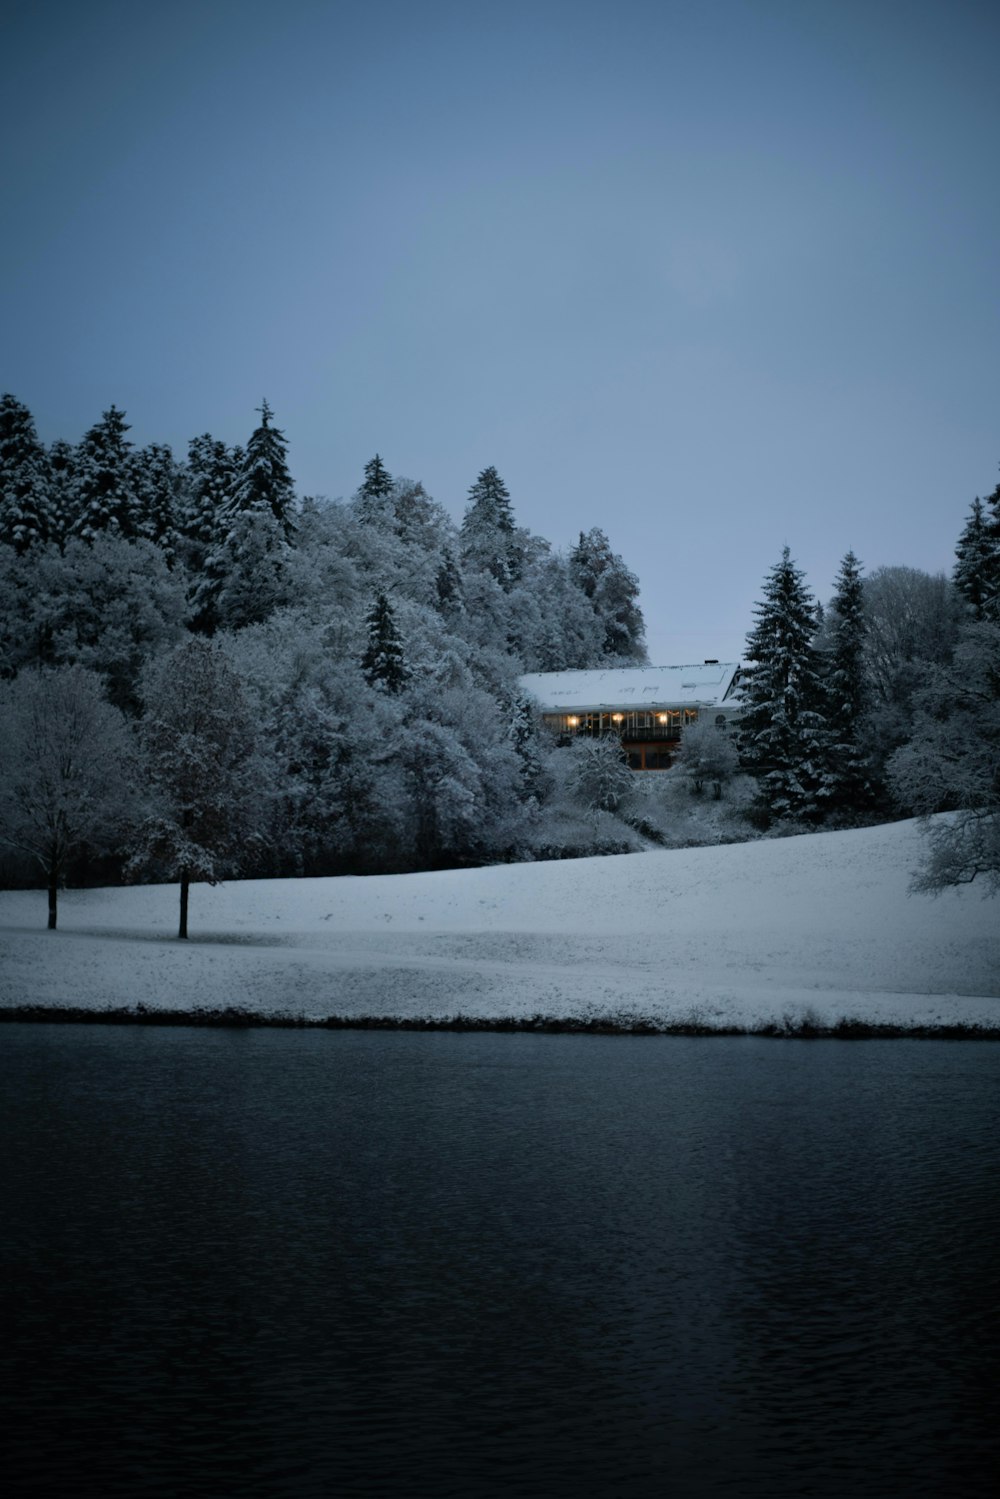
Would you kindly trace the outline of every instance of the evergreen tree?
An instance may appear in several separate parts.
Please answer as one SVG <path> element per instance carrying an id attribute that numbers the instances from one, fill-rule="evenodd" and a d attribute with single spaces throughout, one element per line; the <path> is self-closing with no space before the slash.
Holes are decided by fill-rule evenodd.
<path id="1" fill-rule="evenodd" d="M 208 560 L 195 600 L 203 606 L 210 600 L 212 617 L 216 627 L 237 630 L 266 620 L 279 608 L 291 602 L 292 592 L 290 563 L 294 554 L 287 542 L 279 521 L 266 510 L 251 510 L 235 518 L 225 539 Z"/>
<path id="2" fill-rule="evenodd" d="M 374 604 L 365 621 L 369 641 L 361 660 L 362 669 L 369 684 L 394 694 L 402 691 L 410 677 L 391 606 L 385 594 L 381 592 L 376 595 Z"/>
<path id="3" fill-rule="evenodd" d="M 232 528 L 232 507 L 237 478 L 244 456 L 240 448 L 231 450 L 222 442 L 205 433 L 191 440 L 178 508 L 179 541 L 190 578 L 191 627 L 200 634 L 212 635 L 219 624 L 218 599 L 225 582 L 229 559 L 224 549 Z"/>
<path id="4" fill-rule="evenodd" d="M 177 509 L 178 529 L 186 544 L 188 566 L 195 572 L 201 571 L 207 553 L 224 539 L 226 532 L 224 517 L 233 503 L 237 468 L 237 454 L 220 441 L 206 433 L 190 440 L 187 463 Z"/>
<path id="5" fill-rule="evenodd" d="M 359 492 L 363 497 L 374 499 L 386 497 L 391 493 L 393 481 L 378 453 L 365 465 L 364 478 Z"/>
<path id="6" fill-rule="evenodd" d="M 545 773 L 538 729 L 538 713 L 532 703 L 519 691 L 511 696 L 509 705 L 510 719 L 508 734 L 510 742 L 517 756 L 518 768 L 519 791 L 523 801 L 538 799 L 543 786 Z"/>
<path id="7" fill-rule="evenodd" d="M 578 544 L 569 553 L 569 573 L 572 580 L 585 594 L 587 598 L 593 600 L 600 580 L 604 572 L 613 564 L 614 556 L 607 536 L 601 529 L 594 527 L 588 533 L 580 532 Z"/>
<path id="8" fill-rule="evenodd" d="M 521 575 L 524 563 L 524 547 L 516 529 L 508 490 L 495 467 L 488 467 L 481 472 L 469 491 L 469 501 L 461 527 L 461 547 L 463 560 L 468 566 L 491 574 L 505 592 L 509 592 Z"/>
<path id="9" fill-rule="evenodd" d="M 977 496 L 973 502 L 968 520 L 956 545 L 956 562 L 953 574 L 955 584 L 970 606 L 974 620 L 983 619 L 986 599 L 994 589 L 995 575 L 1000 564 L 1000 560 L 990 534 L 989 522 L 981 499 Z"/>
<path id="10" fill-rule="evenodd" d="M 1000 623 L 1000 483 L 987 499 L 986 540 L 990 552 L 984 570 L 982 608 L 982 617 L 994 623 Z"/>
<path id="11" fill-rule="evenodd" d="M 453 617 L 461 614 L 464 610 L 463 586 L 461 576 L 453 552 L 449 547 L 445 547 L 441 555 L 441 561 L 435 580 L 435 607 L 440 615 Z"/>
<path id="12" fill-rule="evenodd" d="M 377 453 L 365 466 L 363 480 L 355 496 L 355 512 L 359 520 L 368 525 L 383 523 L 391 524 L 394 517 L 391 499 L 394 481 Z"/>
<path id="13" fill-rule="evenodd" d="M 134 456 L 137 535 L 152 542 L 162 550 L 169 563 L 175 559 L 178 524 L 178 504 L 181 476 L 169 446 L 153 443 L 141 450 Z"/>
<path id="14" fill-rule="evenodd" d="M 817 656 L 812 643 L 816 627 L 816 608 L 801 571 L 794 566 L 787 545 L 765 582 L 763 602 L 755 607 L 757 623 L 746 639 L 747 664 L 741 678 L 742 709 L 740 714 L 739 745 L 743 766 L 759 778 L 759 808 L 768 817 L 818 820 L 830 802 L 829 732 L 824 713 L 824 693 Z"/>
<path id="15" fill-rule="evenodd" d="M 369 499 L 381 499 L 393 492 L 393 477 L 385 466 L 377 452 L 373 459 L 369 459 L 364 467 L 364 476 L 359 493 Z"/>
<path id="16" fill-rule="evenodd" d="M 59 529 L 46 453 L 38 438 L 31 412 L 11 394 L 4 394 L 0 399 L 0 541 L 12 545 L 20 556 L 32 545 L 56 539 Z"/>
<path id="17" fill-rule="evenodd" d="M 49 446 L 47 455 L 53 532 L 50 539 L 62 546 L 69 532 L 71 520 L 74 513 L 75 451 L 72 445 L 65 440 L 57 439 Z"/>
<path id="18" fill-rule="evenodd" d="M 270 513 L 280 525 L 286 541 L 291 542 L 294 534 L 294 487 L 286 462 L 287 443 L 283 433 L 271 424 L 273 413 L 266 400 L 262 402 L 260 423 L 251 436 L 237 473 L 230 509 L 232 516 L 254 512 Z"/>
<path id="19" fill-rule="evenodd" d="M 842 562 L 830 608 L 830 645 L 825 674 L 828 719 L 831 739 L 831 801 L 842 808 L 860 810 L 871 803 L 873 792 L 867 758 L 861 746 L 861 731 L 869 699 L 865 670 L 865 642 L 867 633 L 861 563 L 850 550 Z"/>
<path id="20" fill-rule="evenodd" d="M 607 535 L 596 526 L 586 533 L 580 532 L 578 544 L 571 550 L 568 565 L 570 578 L 589 600 L 600 622 L 603 634 L 602 653 L 606 659 L 646 662 L 644 619 L 638 602 L 639 580 L 626 566 L 621 556 L 613 553 Z"/>
<path id="21" fill-rule="evenodd" d="M 84 436 L 76 450 L 72 491 L 71 531 L 88 542 L 106 530 L 130 540 L 137 534 L 137 508 L 132 446 L 125 435 L 129 428 L 123 412 L 112 406 Z"/>

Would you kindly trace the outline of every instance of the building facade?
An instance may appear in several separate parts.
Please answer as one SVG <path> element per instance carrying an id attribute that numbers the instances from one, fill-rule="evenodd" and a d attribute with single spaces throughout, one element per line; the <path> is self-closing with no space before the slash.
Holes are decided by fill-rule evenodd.
<path id="1" fill-rule="evenodd" d="M 718 721 L 730 718 L 737 709 L 736 691 L 740 664 L 707 660 L 699 665 L 624 668 L 527 674 L 520 679 L 523 692 L 538 707 L 544 723 L 562 744 L 582 735 L 593 737 L 617 734 L 634 770 L 662 770 L 670 768 L 684 727 L 710 712 Z"/>

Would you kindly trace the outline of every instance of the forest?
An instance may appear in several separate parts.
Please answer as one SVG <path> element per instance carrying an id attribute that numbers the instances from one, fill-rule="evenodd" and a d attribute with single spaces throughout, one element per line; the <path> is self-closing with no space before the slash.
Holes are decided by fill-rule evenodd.
<path id="1" fill-rule="evenodd" d="M 703 721 L 686 730 L 674 770 L 634 775 L 614 738 L 556 747 L 517 685 L 523 672 L 648 663 L 637 579 L 601 529 L 588 530 L 565 556 L 517 521 L 510 494 L 495 466 L 474 477 L 460 525 L 414 480 L 391 475 L 379 454 L 367 463 L 355 494 L 342 502 L 296 496 L 285 439 L 266 400 L 244 447 L 231 448 L 206 433 L 193 439 L 182 462 L 165 445 L 134 446 L 124 413 L 113 406 L 78 442 L 40 442 L 30 410 L 8 393 L 0 404 L 0 880 L 47 884 L 52 927 L 60 885 L 167 879 L 181 883 L 183 930 L 189 884 L 237 875 L 366 874 L 742 839 L 952 810 L 932 832 L 924 887 L 1000 879 L 1000 489 L 973 504 L 950 578 L 896 565 L 865 573 L 852 551 L 845 554 L 833 598 L 821 608 L 786 548 L 765 581 L 744 654 L 741 713 L 734 734 Z"/>

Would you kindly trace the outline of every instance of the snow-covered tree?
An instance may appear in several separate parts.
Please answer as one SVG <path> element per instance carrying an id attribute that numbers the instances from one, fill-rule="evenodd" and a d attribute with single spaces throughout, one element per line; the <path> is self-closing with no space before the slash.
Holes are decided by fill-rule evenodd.
<path id="1" fill-rule="evenodd" d="M 180 882 L 179 938 L 188 936 L 189 889 L 192 882 L 218 883 L 220 879 L 247 867 L 259 852 L 262 826 L 261 791 L 262 776 L 255 726 L 242 686 L 219 647 L 196 637 L 175 648 L 149 668 L 143 683 L 144 712 L 140 727 L 144 775 L 150 809 L 136 832 L 127 867 L 132 876 L 145 871 Z"/>
<path id="2" fill-rule="evenodd" d="M 136 513 L 135 517 L 136 535 L 157 545 L 168 562 L 172 563 L 175 557 L 178 526 L 178 501 L 181 484 L 181 472 L 168 445 L 153 443 L 137 452 L 133 458 Z"/>
<path id="3" fill-rule="evenodd" d="M 757 622 L 746 641 L 746 664 L 740 681 L 742 704 L 739 722 L 739 747 L 742 765 L 758 778 L 760 808 L 768 817 L 818 820 L 830 803 L 829 731 L 824 712 L 825 699 L 819 663 L 813 644 L 817 621 L 815 602 L 787 547 L 765 581 L 763 601 L 754 608 Z"/>
<path id="4" fill-rule="evenodd" d="M 706 714 L 697 718 L 682 729 L 676 768 L 672 773 L 689 782 L 692 792 L 701 796 L 706 783 L 712 785 L 714 799 L 721 798 L 723 785 L 739 771 L 739 756 L 735 742 L 725 723 L 717 724 L 711 715 Z"/>
<path id="5" fill-rule="evenodd" d="M 260 409 L 261 422 L 251 435 L 236 474 L 229 510 L 233 517 L 249 513 L 268 513 L 278 522 L 286 542 L 291 542 L 294 535 L 294 485 L 287 466 L 287 443 L 283 432 L 271 425 L 273 413 L 265 398 Z"/>
<path id="6" fill-rule="evenodd" d="M 987 499 L 987 519 L 986 530 L 990 553 L 984 580 L 982 608 L 983 617 L 1000 624 L 1000 483 Z"/>
<path id="7" fill-rule="evenodd" d="M 979 879 L 988 890 L 1000 890 L 1000 622 L 983 620 L 964 627 L 951 664 L 934 670 L 920 695 L 911 741 L 892 756 L 888 766 L 888 781 L 901 808 L 924 815 L 946 811 L 952 815 L 936 820 L 928 830 L 929 854 L 925 867 L 915 879 L 915 888 L 933 892 Z"/>
<path id="8" fill-rule="evenodd" d="M 128 712 L 137 711 L 136 683 L 148 656 L 182 639 L 186 609 L 183 583 L 152 542 L 125 540 L 111 533 L 98 534 L 91 543 L 73 537 L 62 552 L 54 545 L 36 547 L 19 559 L 10 548 L 0 548 L 0 587 L 0 674 L 43 665 L 76 664 L 101 673 L 110 702 Z"/>
<path id="9" fill-rule="evenodd" d="M 85 845 L 96 851 L 114 847 L 129 809 L 130 789 L 134 773 L 134 742 L 123 714 L 105 701 L 100 677 L 77 665 L 23 672 L 15 680 L 0 683 L 0 841 L 30 856 L 43 871 L 48 891 L 48 928 L 56 929 L 58 891 L 71 857 Z"/>
<path id="10" fill-rule="evenodd" d="M 242 464 L 242 454 L 238 456 L 223 443 L 207 432 L 190 440 L 183 484 L 177 507 L 178 529 L 189 545 L 190 553 L 188 564 L 197 572 L 206 553 L 224 537 L 223 516 L 232 504 L 238 463 Z"/>
<path id="11" fill-rule="evenodd" d="M 467 568 L 488 572 L 505 592 L 521 577 L 524 561 L 523 543 L 515 524 L 509 493 L 496 468 L 491 466 L 483 470 L 469 490 L 468 503 L 461 527 L 461 550 L 463 562 Z"/>
<path id="12" fill-rule="evenodd" d="M 634 779 L 618 735 L 610 734 L 600 738 L 578 737 L 570 748 L 572 763 L 567 778 L 567 784 L 576 800 L 590 811 L 616 812 L 634 790 Z"/>
<path id="13" fill-rule="evenodd" d="M 989 519 L 981 499 L 977 495 L 972 504 L 969 517 L 956 546 L 956 562 L 953 574 L 954 583 L 970 608 L 973 618 L 978 620 L 984 617 L 987 600 L 997 593 L 1000 580 L 1000 549 L 991 537 Z"/>
<path id="14" fill-rule="evenodd" d="M 435 577 L 435 591 L 434 606 L 442 616 L 454 618 L 464 613 L 464 593 L 461 575 L 453 551 L 447 545 L 441 552 L 439 565 Z"/>
<path id="15" fill-rule="evenodd" d="M 394 612 L 386 595 L 380 591 L 376 596 L 373 606 L 366 619 L 367 644 L 360 662 L 368 684 L 393 694 L 401 692 L 409 679 L 410 671 L 405 659 L 401 639 L 396 625 Z"/>
<path id="16" fill-rule="evenodd" d="M 644 618 L 638 602 L 639 580 L 626 566 L 621 556 L 613 552 L 606 534 L 596 526 L 586 533 L 582 532 L 569 557 L 569 576 L 589 601 L 600 623 L 603 635 L 601 650 L 605 659 L 635 662 L 646 662 Z"/>
<path id="17" fill-rule="evenodd" d="M 861 747 L 868 757 L 876 780 L 881 778 L 889 756 L 911 736 L 916 696 L 934 669 L 948 665 L 956 643 L 963 614 L 962 600 L 953 583 L 942 573 L 934 575 L 907 566 L 878 567 L 863 579 L 865 620 L 864 661 L 869 703 L 861 734 Z"/>
<path id="18" fill-rule="evenodd" d="M 387 520 L 391 513 L 390 497 L 393 489 L 393 480 L 381 459 L 377 454 L 365 464 L 364 477 L 355 497 L 355 511 L 358 519 L 365 524 L 374 524 Z"/>
<path id="19" fill-rule="evenodd" d="M 525 801 L 538 801 L 544 789 L 546 779 L 545 756 L 539 734 L 539 720 L 537 708 L 519 690 L 511 695 L 508 712 L 510 716 L 508 735 L 518 761 L 520 796 Z"/>
<path id="20" fill-rule="evenodd" d="M 188 541 L 193 629 L 210 636 L 219 628 L 237 629 L 262 620 L 291 598 L 292 539 L 296 532 L 294 490 L 285 459 L 285 436 L 271 424 L 272 413 L 266 399 L 261 407 L 262 419 L 244 451 L 229 452 L 207 434 L 193 441 L 189 452 L 188 497 L 184 528 Z"/>
<path id="21" fill-rule="evenodd" d="M 850 550 L 843 559 L 824 624 L 828 647 L 824 655 L 828 721 L 830 732 L 830 757 L 831 807 L 847 810 L 860 810 L 871 804 L 873 791 L 868 758 L 863 745 L 863 730 L 869 699 L 865 668 L 865 648 L 867 629 L 861 563 Z"/>
<path id="22" fill-rule="evenodd" d="M 0 397 L 0 542 L 12 545 L 19 554 L 26 552 L 30 546 L 56 539 L 59 527 L 46 451 L 38 439 L 33 418 L 29 410 L 12 395 L 5 394 Z"/>
<path id="23" fill-rule="evenodd" d="M 137 498 L 135 491 L 135 468 L 132 456 L 132 445 L 125 435 L 130 429 L 123 412 L 112 406 L 84 436 L 76 449 L 72 479 L 70 531 L 89 542 L 105 531 L 129 539 L 138 534 Z"/>
<path id="24" fill-rule="evenodd" d="M 75 450 L 70 443 L 62 439 L 57 439 L 49 445 L 47 452 L 52 530 L 48 539 L 62 545 L 68 533 L 73 514 L 76 458 Z"/>
<path id="25" fill-rule="evenodd" d="M 475 850 L 481 821 L 482 799 L 481 775 L 478 766 L 454 729 L 419 715 L 408 721 L 399 749 L 401 760 L 408 773 L 408 793 L 415 820 L 414 835 L 415 860 L 419 867 L 433 866 L 445 855 L 454 858 L 456 852 L 468 853 Z"/>
<path id="26" fill-rule="evenodd" d="M 202 588 L 196 589 L 195 602 L 205 611 L 210 585 L 212 590 L 211 616 L 220 628 L 237 629 L 265 620 L 278 608 L 292 601 L 291 552 L 280 522 L 267 510 L 250 510 L 234 517 L 225 538 L 206 562 Z M 202 612 L 199 616 L 203 628 L 206 613 Z"/>

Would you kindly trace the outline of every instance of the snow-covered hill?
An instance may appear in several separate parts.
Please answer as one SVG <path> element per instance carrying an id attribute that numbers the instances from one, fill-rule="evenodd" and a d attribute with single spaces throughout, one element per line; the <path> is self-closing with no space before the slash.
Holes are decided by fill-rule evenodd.
<path id="1" fill-rule="evenodd" d="M 404 876 L 247 882 L 192 889 L 190 942 L 176 941 L 177 888 L 160 886 L 65 893 L 60 899 L 60 931 L 45 932 L 45 896 L 30 892 L 0 892 L 0 1004 L 190 1007 L 240 1005 L 301 1015 L 484 1016 L 628 1016 L 747 1025 L 809 1014 L 828 1025 L 843 1016 L 895 1024 L 1000 1024 L 1000 907 L 974 887 L 935 898 L 908 894 L 909 875 L 921 858 L 921 829 L 908 821 L 871 829 L 708 848 Z"/>

